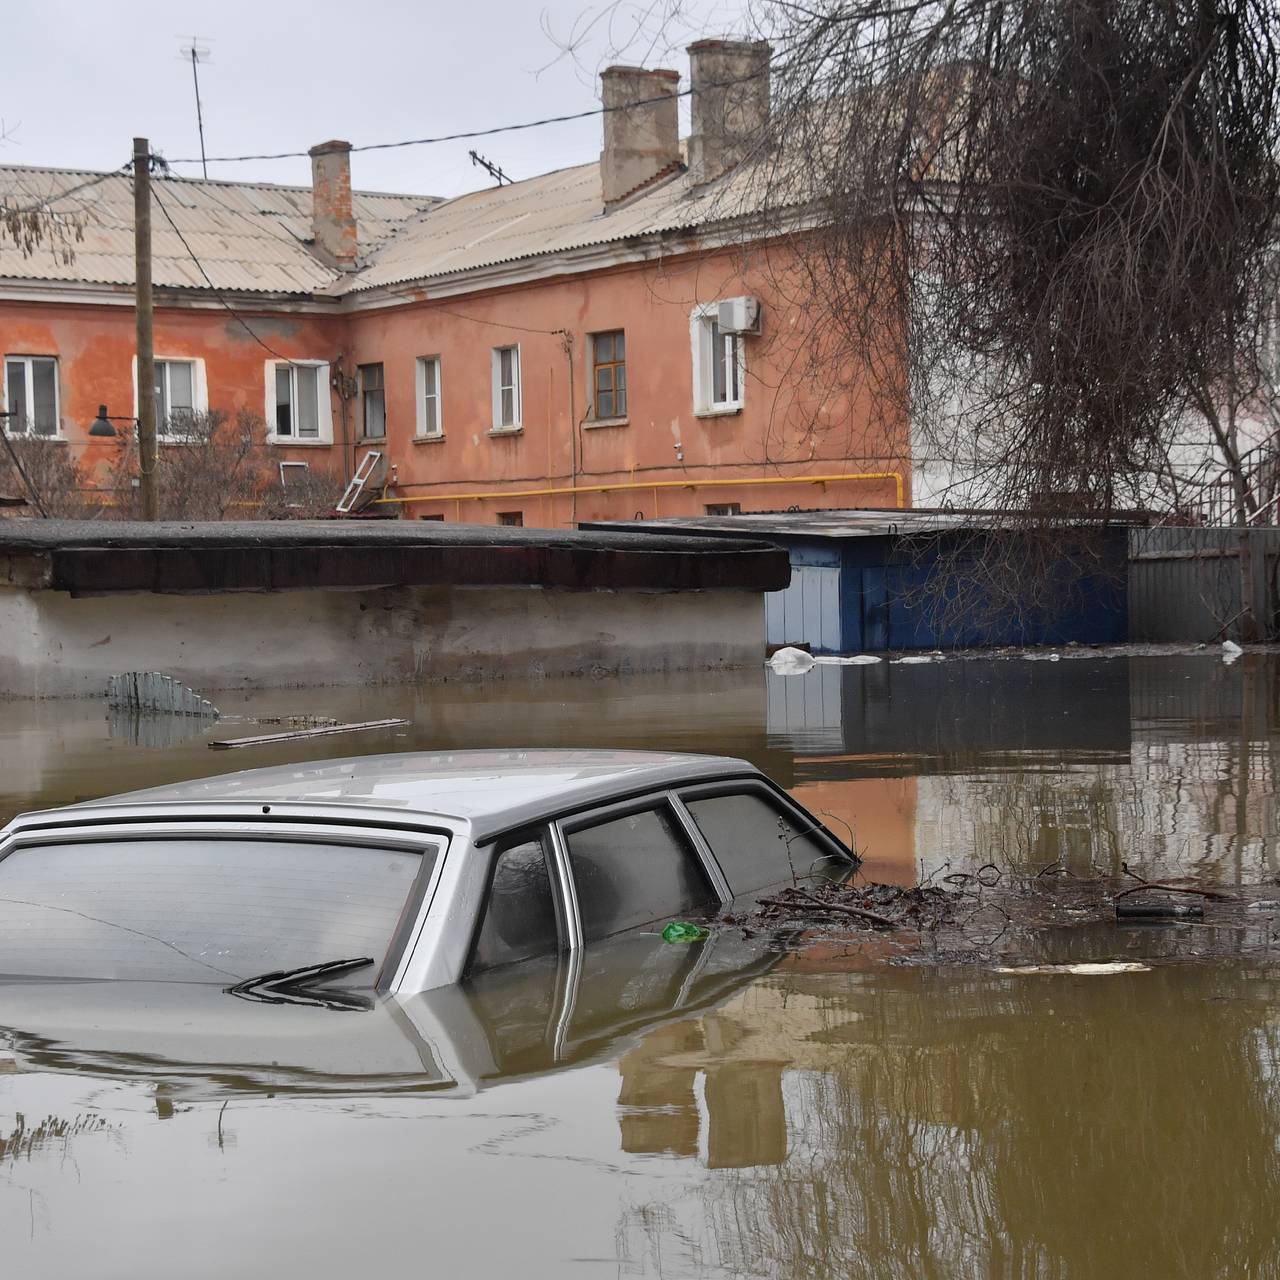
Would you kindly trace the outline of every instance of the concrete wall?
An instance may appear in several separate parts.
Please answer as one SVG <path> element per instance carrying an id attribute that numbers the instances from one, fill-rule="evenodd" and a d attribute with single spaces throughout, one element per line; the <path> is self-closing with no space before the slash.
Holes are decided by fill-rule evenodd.
<path id="1" fill-rule="evenodd" d="M 399 587 L 365 591 L 308 591 L 187 596 L 108 596 L 76 598 L 59 591 L 0 588 L 0 632 L 6 639 L 0 662 L 0 697 L 100 696 L 111 673 L 156 669 L 205 690 L 335 684 L 364 684 L 707 669 L 756 665 L 764 660 L 764 598 L 756 592 L 721 590 L 682 592 L 563 592 L 534 587 Z"/>

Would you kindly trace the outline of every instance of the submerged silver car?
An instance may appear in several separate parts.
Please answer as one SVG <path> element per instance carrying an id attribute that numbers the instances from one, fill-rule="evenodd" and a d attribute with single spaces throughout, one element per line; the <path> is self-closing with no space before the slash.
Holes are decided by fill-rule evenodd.
<path id="1" fill-rule="evenodd" d="M 436 988 L 521 960 L 580 950 L 588 943 L 677 918 L 707 918 L 735 897 L 857 861 L 853 852 L 753 766 L 733 758 L 620 751 L 534 750 L 385 755 L 254 770 L 20 816 L 0 832 L 0 977 L 217 983 L 245 999 L 295 1003 L 308 990 L 340 1004 L 344 985 L 408 994 Z"/>

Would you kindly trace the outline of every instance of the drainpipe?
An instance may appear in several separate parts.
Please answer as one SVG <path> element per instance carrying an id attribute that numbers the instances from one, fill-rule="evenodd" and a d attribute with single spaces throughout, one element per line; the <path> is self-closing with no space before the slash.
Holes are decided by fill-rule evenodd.
<path id="1" fill-rule="evenodd" d="M 577 526 L 577 482 L 579 471 L 579 432 L 576 411 L 576 386 L 574 364 L 574 349 L 573 336 L 567 329 L 556 330 L 561 338 L 561 344 L 568 362 L 569 400 L 571 439 L 571 461 L 572 477 L 571 508 L 571 526 Z"/>
<path id="2" fill-rule="evenodd" d="M 354 381 L 344 373 L 344 354 L 339 353 L 333 365 L 335 372 L 331 382 L 339 397 L 341 425 L 341 451 L 344 474 L 344 481 L 349 482 L 355 470 L 354 450 L 355 446 L 350 434 L 349 404 L 354 395 Z"/>

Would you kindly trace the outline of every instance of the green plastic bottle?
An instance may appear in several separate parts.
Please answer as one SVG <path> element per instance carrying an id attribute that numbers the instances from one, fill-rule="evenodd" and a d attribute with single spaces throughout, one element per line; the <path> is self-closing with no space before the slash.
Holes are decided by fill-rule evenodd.
<path id="1" fill-rule="evenodd" d="M 672 921 L 662 931 L 661 936 L 667 943 L 687 943 L 705 940 L 709 935 L 709 930 L 697 924 L 685 921 Z"/>

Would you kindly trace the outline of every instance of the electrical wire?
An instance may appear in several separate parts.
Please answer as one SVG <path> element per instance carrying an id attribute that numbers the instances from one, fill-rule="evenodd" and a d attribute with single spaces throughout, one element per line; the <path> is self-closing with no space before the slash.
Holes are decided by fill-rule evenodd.
<path id="1" fill-rule="evenodd" d="M 578 112 L 487 128 L 431 137 L 351 146 L 351 152 L 362 152 L 395 149 L 474 139 L 575 121 L 689 97 L 696 92 L 729 87 L 771 74 L 768 66 L 747 75 L 728 80 L 708 83 L 695 88 L 691 86 L 673 93 L 609 106 L 601 106 Z M 229 163 L 304 158 L 309 157 L 310 151 L 287 151 L 285 152 L 209 157 L 206 163 Z M 165 161 L 171 165 L 200 164 L 206 162 L 201 158 L 180 158 Z"/>
<path id="2" fill-rule="evenodd" d="M 90 179 L 64 191 L 49 195 L 36 204 L 14 209 L 0 203 L 0 211 L 9 216 L 22 216 L 47 210 L 54 201 L 61 201 L 114 177 L 123 176 L 131 166 L 130 162 L 113 171 L 99 173 Z"/>
<path id="3" fill-rule="evenodd" d="M 255 342 L 278 361 L 292 365 L 294 361 L 278 352 L 262 339 L 226 299 L 221 292 L 214 284 L 200 260 L 180 230 L 160 196 L 157 187 L 152 185 L 151 194 L 177 237 L 208 286 L 219 302 Z"/>

